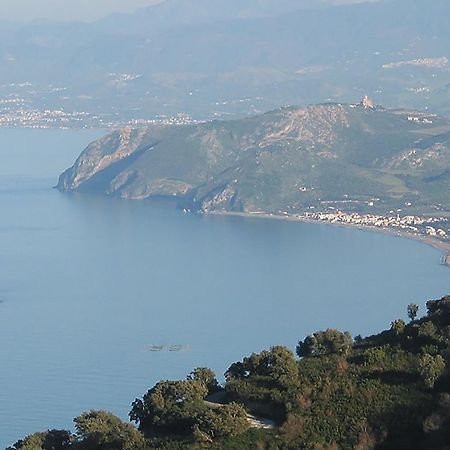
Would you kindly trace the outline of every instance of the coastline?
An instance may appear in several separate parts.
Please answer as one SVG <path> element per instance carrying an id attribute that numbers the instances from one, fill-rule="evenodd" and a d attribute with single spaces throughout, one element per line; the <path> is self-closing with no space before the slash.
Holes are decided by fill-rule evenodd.
<path id="1" fill-rule="evenodd" d="M 281 220 L 295 222 L 320 224 L 361 230 L 362 231 L 374 232 L 408 239 L 420 242 L 436 249 L 442 252 L 440 263 L 450 268 L 450 242 L 447 243 L 433 237 L 419 234 L 410 233 L 405 231 L 357 224 L 345 223 L 334 223 L 318 220 L 302 218 L 297 216 L 287 215 L 282 215 L 270 213 L 263 213 L 219 211 L 210 211 L 203 214 L 209 215 L 230 216 L 249 218 L 254 218 L 276 220 Z"/>

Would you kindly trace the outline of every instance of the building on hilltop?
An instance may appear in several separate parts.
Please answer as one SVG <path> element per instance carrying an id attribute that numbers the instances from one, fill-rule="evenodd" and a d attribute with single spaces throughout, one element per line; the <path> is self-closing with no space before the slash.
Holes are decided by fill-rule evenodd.
<path id="1" fill-rule="evenodd" d="M 373 109 L 375 108 L 375 104 L 373 100 L 366 95 L 365 95 L 362 100 L 361 99 L 360 105 L 366 109 Z"/>

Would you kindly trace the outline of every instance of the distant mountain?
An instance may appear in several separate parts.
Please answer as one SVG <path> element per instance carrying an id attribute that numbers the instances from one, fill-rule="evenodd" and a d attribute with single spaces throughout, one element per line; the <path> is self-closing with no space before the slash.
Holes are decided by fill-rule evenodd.
<path id="1" fill-rule="evenodd" d="M 156 126 L 140 129 L 121 129 L 91 144 L 80 156 L 74 165 L 60 177 L 58 188 L 65 191 L 95 192 L 123 198 L 140 199 L 163 196 L 178 197 L 181 206 L 209 212 L 302 212 L 311 209 L 327 209 L 329 205 L 349 210 L 386 213 L 395 208 L 404 208 L 408 203 L 411 213 L 436 213 L 436 207 L 450 211 L 450 198 L 447 194 L 450 177 L 450 122 L 435 116 L 412 112 L 365 108 L 359 105 L 323 104 L 304 108 L 288 107 L 258 116 L 235 121 L 216 121 L 184 126 Z"/>
<path id="2" fill-rule="evenodd" d="M 450 8 L 449 0 L 396 0 L 340 6 L 326 4 L 312 8 L 309 0 L 169 0 L 135 14 L 115 16 L 92 24 L 70 23 L 36 23 L 12 28 L 0 25 L 0 98 L 17 98 L 23 101 L 19 106 L 85 111 L 91 114 L 126 120 L 184 113 L 200 119 L 251 115 L 286 104 L 304 104 L 330 101 L 349 102 L 367 93 L 386 106 L 431 109 L 450 116 L 450 57 L 448 23 Z"/>
<path id="3" fill-rule="evenodd" d="M 325 2 L 314 0 L 186 0 L 165 0 L 155 5 L 143 8 L 132 14 L 116 14 L 99 21 L 97 25 L 104 30 L 114 30 L 126 34 L 138 34 L 153 35 L 157 32 L 179 25 L 193 25 L 218 22 L 223 22 L 231 20 L 270 17 L 276 16 L 301 9 L 314 8 L 325 5 Z"/>
<path id="4" fill-rule="evenodd" d="M 126 34 L 150 34 L 177 25 L 188 25 L 217 22 L 221 22 L 238 19 L 273 17 L 300 10 L 313 9 L 318 9 L 330 6 L 375 2 L 381 0 L 225 0 L 164 0 L 154 5 L 143 8 L 132 14 L 115 14 L 99 21 L 97 25 L 109 30 L 113 28 Z"/>

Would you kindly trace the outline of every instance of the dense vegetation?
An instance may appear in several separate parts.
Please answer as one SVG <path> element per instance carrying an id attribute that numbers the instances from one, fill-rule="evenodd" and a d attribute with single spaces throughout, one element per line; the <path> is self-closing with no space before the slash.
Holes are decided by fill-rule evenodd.
<path id="1" fill-rule="evenodd" d="M 349 334 L 333 330 L 319 331 L 299 342 L 296 349 L 298 358 L 288 348 L 277 346 L 232 364 L 225 375 L 226 381 L 224 388 L 218 384 L 213 372 L 205 367 L 196 369 L 183 381 L 161 381 L 131 405 L 130 419 L 136 422 L 137 428 L 104 411 L 92 411 L 75 418 L 75 435 L 67 431 L 53 430 L 32 435 L 16 443 L 10 450 L 48 450 L 233 449 L 287 450 L 292 449 L 318 450 L 347 449 L 411 449 L 442 450 L 450 447 L 450 296 L 427 303 L 427 315 L 418 319 L 418 305 L 410 304 L 407 309 L 408 323 L 401 319 L 394 320 L 389 329 L 370 337 L 352 339 Z M 269 429 L 259 427 L 247 417 L 250 411 L 254 416 L 271 418 L 275 426 Z"/>

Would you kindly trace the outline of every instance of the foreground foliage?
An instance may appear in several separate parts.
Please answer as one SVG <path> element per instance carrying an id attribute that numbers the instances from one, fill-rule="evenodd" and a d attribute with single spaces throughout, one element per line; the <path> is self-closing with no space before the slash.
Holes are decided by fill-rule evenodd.
<path id="1" fill-rule="evenodd" d="M 130 419 L 138 424 L 137 428 L 104 411 L 92 411 L 75 418 L 75 434 L 58 430 L 37 433 L 16 443 L 10 450 L 76 450 L 227 449 L 234 450 L 254 448 L 260 450 L 404 449 L 443 450 L 450 447 L 450 297 L 428 302 L 426 316 L 417 320 L 418 306 L 410 303 L 406 311 L 410 321 L 394 320 L 389 329 L 377 335 L 353 340 L 349 334 L 329 329 L 307 337 L 296 346 L 299 359 L 289 349 L 279 346 L 249 356 L 231 365 L 226 374 L 225 387 L 220 387 L 213 372 L 206 368 L 197 368 L 183 381 L 160 381 L 132 404 Z M 270 419 L 277 425 L 269 429 L 259 428 L 263 417 Z M 256 424 L 248 419 L 247 411 L 257 417 Z"/>

